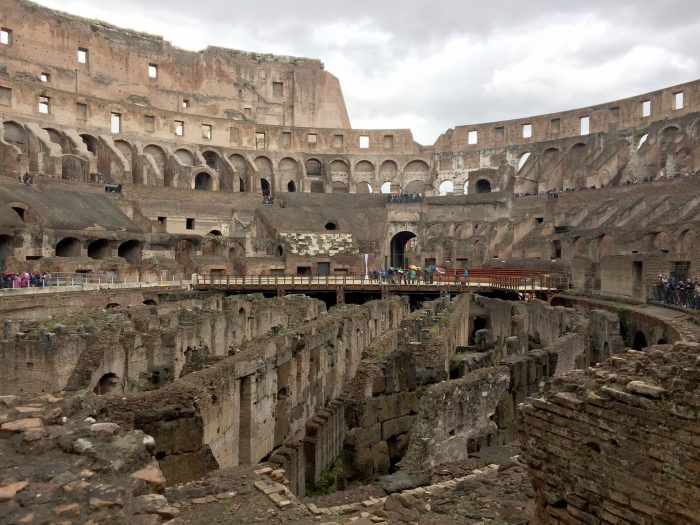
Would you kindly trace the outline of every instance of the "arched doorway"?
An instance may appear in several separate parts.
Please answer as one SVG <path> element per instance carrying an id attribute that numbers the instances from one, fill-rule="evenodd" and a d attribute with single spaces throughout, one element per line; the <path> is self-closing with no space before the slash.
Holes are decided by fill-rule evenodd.
<path id="1" fill-rule="evenodd" d="M 207 173 L 203 172 L 196 175 L 194 189 L 199 190 L 212 190 L 212 177 Z"/>
<path id="2" fill-rule="evenodd" d="M 637 331 L 635 334 L 633 342 L 633 349 L 638 351 L 643 349 L 648 346 L 646 338 L 643 332 Z"/>
<path id="3" fill-rule="evenodd" d="M 106 395 L 116 391 L 119 386 L 119 378 L 116 374 L 109 372 L 111 373 L 104 374 L 100 379 L 94 389 L 94 393 L 98 395 Z"/>
<path id="4" fill-rule="evenodd" d="M 60 241 L 56 246 L 55 253 L 57 257 L 79 257 L 81 253 L 80 241 L 76 238 L 72 237 L 68 237 Z"/>
<path id="5" fill-rule="evenodd" d="M 476 186 L 476 193 L 487 193 L 491 192 L 491 184 L 488 180 L 484 179 L 481 179 L 477 181 Z"/>
<path id="6" fill-rule="evenodd" d="M 288 192 L 296 192 L 296 186 L 294 182 L 295 181 L 289 181 L 287 185 L 287 188 Z"/>
<path id="7" fill-rule="evenodd" d="M 417 237 L 414 233 L 407 231 L 401 231 L 393 236 L 390 242 L 390 254 L 389 259 L 391 267 L 404 267 L 406 264 L 405 256 L 407 243 L 412 239 Z"/>
<path id="8" fill-rule="evenodd" d="M 111 251 L 110 242 L 105 239 L 99 239 L 90 243 L 87 248 L 87 254 L 89 258 L 100 260 L 104 259 L 111 256 Z"/>
<path id="9" fill-rule="evenodd" d="M 118 256 L 127 260 L 130 264 L 135 265 L 140 263 L 141 259 L 142 249 L 142 245 L 140 241 L 136 240 L 130 240 L 121 244 L 118 248 Z"/>
<path id="10" fill-rule="evenodd" d="M 260 180 L 261 191 L 264 197 L 265 196 L 269 196 L 271 195 L 270 190 L 270 186 L 269 182 L 265 179 L 264 178 Z"/>
<path id="11" fill-rule="evenodd" d="M 445 196 L 453 193 L 453 190 L 454 186 L 452 181 L 447 180 L 442 182 L 439 186 L 439 196 Z"/>

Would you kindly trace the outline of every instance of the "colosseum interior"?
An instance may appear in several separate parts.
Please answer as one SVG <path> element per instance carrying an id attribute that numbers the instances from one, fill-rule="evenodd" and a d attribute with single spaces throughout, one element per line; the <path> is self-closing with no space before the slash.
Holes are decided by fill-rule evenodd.
<path id="1" fill-rule="evenodd" d="M 693 287 L 700 276 L 700 80 L 572 111 L 450 128 L 432 145 L 419 145 L 408 129 L 352 129 L 339 82 L 317 59 L 269 55 L 213 47 L 187 52 L 158 37 L 43 8 L 26 0 L 0 0 L 0 269 L 4 274 L 0 294 L 0 523 L 185 523 L 658 524 L 700 523 L 700 296 Z M 388 276 L 379 269 L 407 268 Z"/>

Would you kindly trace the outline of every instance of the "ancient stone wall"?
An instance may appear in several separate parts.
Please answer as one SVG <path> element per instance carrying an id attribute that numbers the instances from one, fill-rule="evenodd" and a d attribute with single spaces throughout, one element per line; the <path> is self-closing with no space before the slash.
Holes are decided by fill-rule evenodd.
<path id="1" fill-rule="evenodd" d="M 107 414 L 131 426 L 144 427 L 155 438 L 162 469 L 171 482 L 188 479 L 209 467 L 204 461 L 211 453 L 220 467 L 256 462 L 285 443 L 301 442 L 305 435 L 306 423 L 338 397 L 357 369 L 362 353 L 372 341 L 375 331 L 388 330 L 400 324 L 408 309 L 408 302 L 398 299 L 367 303 L 363 306 L 337 307 L 321 318 L 284 331 L 280 334 L 261 338 L 242 345 L 240 353 L 218 362 L 215 366 L 189 375 L 157 391 L 111 400 Z"/>
<path id="2" fill-rule="evenodd" d="M 319 301 L 297 297 L 264 300 L 261 296 L 241 296 L 224 298 L 220 296 L 199 297 L 182 293 L 178 302 L 165 302 L 160 306 L 139 306 L 126 310 L 85 311 L 54 316 L 46 320 L 20 322 L 16 329 L 11 326 L 0 343 L 0 356 L 12 366 L 4 367 L 0 387 L 2 394 L 20 389 L 29 392 L 84 389 L 95 389 L 100 392 L 128 393 L 157 388 L 175 380 L 192 360 L 208 355 L 225 356 L 244 341 L 262 336 L 274 328 L 284 327 L 317 317 L 326 307 Z"/>
<path id="3" fill-rule="evenodd" d="M 697 473 L 698 441 L 697 387 L 699 372 L 697 343 L 678 342 L 674 345 L 653 347 L 644 353 L 632 351 L 614 357 L 603 365 L 563 376 L 548 384 L 542 395 L 531 398 L 523 405 L 519 430 L 534 486 L 538 521 L 545 524 L 554 523 L 699 523 L 697 503 L 700 489 Z"/>

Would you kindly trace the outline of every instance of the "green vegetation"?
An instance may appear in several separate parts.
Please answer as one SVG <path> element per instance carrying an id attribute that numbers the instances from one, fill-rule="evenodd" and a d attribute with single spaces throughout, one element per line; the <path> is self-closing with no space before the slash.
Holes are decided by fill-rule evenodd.
<path id="1" fill-rule="evenodd" d="M 307 484 L 306 493 L 308 497 L 318 497 L 328 495 L 336 491 L 337 490 L 336 483 L 337 477 L 343 467 L 342 459 L 338 458 L 328 467 L 322 472 L 319 481 L 315 484 Z"/>

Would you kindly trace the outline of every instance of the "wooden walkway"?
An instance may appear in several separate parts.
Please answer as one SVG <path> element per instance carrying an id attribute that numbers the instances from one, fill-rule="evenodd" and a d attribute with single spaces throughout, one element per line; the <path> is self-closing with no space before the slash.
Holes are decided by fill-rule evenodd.
<path id="1" fill-rule="evenodd" d="M 294 293 L 335 292 L 338 304 L 344 304 L 345 293 L 359 293 L 376 294 L 382 297 L 399 294 L 449 295 L 461 293 L 492 291 L 498 290 L 515 292 L 523 297 L 548 297 L 557 292 L 568 289 L 568 279 L 549 277 L 540 273 L 533 275 L 505 276 L 495 272 L 489 275 L 482 271 L 478 276 L 470 277 L 466 282 L 458 280 L 453 276 L 448 280 L 435 278 L 432 283 L 423 281 L 405 282 L 396 278 L 392 281 L 372 279 L 362 275 L 306 276 L 275 276 L 265 275 L 238 277 L 230 276 L 223 277 L 206 275 L 193 276 L 192 287 L 198 290 L 212 290 L 236 293 L 274 293 L 279 296 Z"/>

